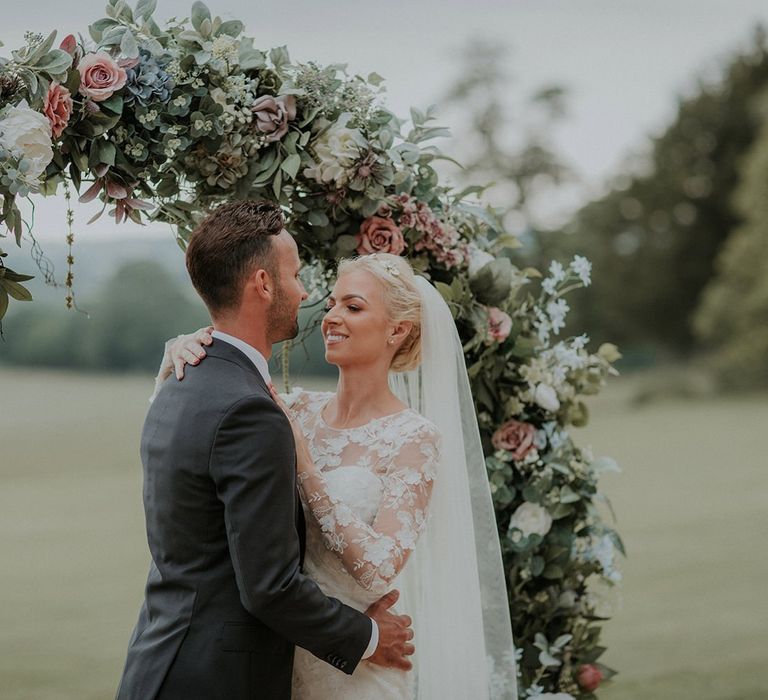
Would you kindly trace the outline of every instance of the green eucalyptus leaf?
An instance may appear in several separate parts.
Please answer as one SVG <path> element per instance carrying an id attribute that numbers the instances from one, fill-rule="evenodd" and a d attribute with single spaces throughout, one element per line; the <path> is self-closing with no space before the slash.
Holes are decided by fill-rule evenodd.
<path id="1" fill-rule="evenodd" d="M 319 210 L 311 210 L 308 216 L 308 220 L 310 224 L 314 227 L 320 227 L 327 226 L 329 222 L 328 216 L 323 211 Z"/>
<path id="2" fill-rule="evenodd" d="M 17 282 L 5 278 L 0 279 L 0 284 L 10 296 L 19 301 L 32 301 L 32 296 L 28 289 Z"/>
<path id="3" fill-rule="evenodd" d="M 114 115 L 121 115 L 123 111 L 124 102 L 122 97 L 118 94 L 114 94 L 107 99 L 100 102 L 99 104 L 102 110 L 112 113 Z"/>
<path id="4" fill-rule="evenodd" d="M 132 31 L 128 30 L 123 34 L 120 45 L 120 50 L 124 57 L 131 59 L 136 59 L 139 55 L 139 49 L 137 41 Z"/>
<path id="5" fill-rule="evenodd" d="M 222 23 L 218 30 L 217 34 L 225 34 L 235 38 L 244 30 L 244 23 L 238 20 L 230 20 Z"/>
<path id="6" fill-rule="evenodd" d="M 207 6 L 199 0 L 197 0 L 192 4 L 191 15 L 191 23 L 196 30 L 202 34 L 201 29 L 203 21 L 207 19 L 210 23 L 211 19 L 211 15 Z"/>
<path id="7" fill-rule="evenodd" d="M 301 157 L 297 154 L 291 154 L 281 164 L 281 169 L 291 180 L 295 179 L 301 164 Z"/>
<path id="8" fill-rule="evenodd" d="M 357 246 L 357 240 L 355 236 L 345 234 L 339 236 L 336 241 L 337 254 L 341 257 L 346 257 L 354 254 Z"/>
<path id="9" fill-rule="evenodd" d="M 120 24 L 105 31 L 100 43 L 103 47 L 119 46 L 126 31 L 128 29 Z"/>
<path id="10" fill-rule="evenodd" d="M 44 70 L 52 74 L 58 74 L 66 71 L 72 66 L 72 58 L 70 54 L 61 49 L 53 49 L 42 57 L 37 63 L 35 67 L 40 70 Z"/>
<path id="11" fill-rule="evenodd" d="M 498 258 L 483 266 L 470 281 L 470 288 L 480 302 L 490 306 L 497 306 L 509 297 L 514 274 L 513 266 L 510 260 L 506 258 Z"/>
<path id="12" fill-rule="evenodd" d="M 145 21 L 147 21 L 155 11 L 157 5 L 156 0 L 138 0 L 135 10 L 135 15 L 141 18 Z"/>

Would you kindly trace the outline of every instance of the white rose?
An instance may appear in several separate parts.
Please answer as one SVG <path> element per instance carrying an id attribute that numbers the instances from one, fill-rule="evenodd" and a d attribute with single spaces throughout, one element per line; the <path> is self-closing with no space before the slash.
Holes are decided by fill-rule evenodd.
<path id="1" fill-rule="evenodd" d="M 537 504 L 526 502 L 519 506 L 511 517 L 509 528 L 519 528 L 526 537 L 532 534 L 537 534 L 543 536 L 547 534 L 551 528 L 552 524 L 552 517 L 543 507 Z"/>
<path id="2" fill-rule="evenodd" d="M 30 168 L 25 174 L 25 179 L 30 182 L 36 181 L 44 171 L 53 158 L 53 153 L 51 141 L 51 126 L 48 118 L 44 115 L 31 109 L 25 99 L 17 106 L 7 107 L 0 121 L 0 145 L 13 153 L 17 157 L 27 159 L 30 163 Z"/>
<path id="3" fill-rule="evenodd" d="M 549 411 L 557 411 L 561 405 L 556 392 L 551 386 L 541 383 L 536 386 L 534 394 L 534 401 L 542 408 Z"/>
<path id="4" fill-rule="evenodd" d="M 342 115 L 337 122 L 328 129 L 313 145 L 316 161 L 314 165 L 307 167 L 304 171 L 304 175 L 321 183 L 335 182 L 340 185 L 345 184 L 348 179 L 348 171 L 358 158 L 361 149 L 365 148 L 367 143 L 361 132 L 357 129 L 352 129 L 345 127 L 350 115 Z"/>
<path id="5" fill-rule="evenodd" d="M 478 271 L 488 263 L 494 260 L 494 256 L 473 244 L 469 244 L 469 273 L 470 277 L 474 276 Z"/>

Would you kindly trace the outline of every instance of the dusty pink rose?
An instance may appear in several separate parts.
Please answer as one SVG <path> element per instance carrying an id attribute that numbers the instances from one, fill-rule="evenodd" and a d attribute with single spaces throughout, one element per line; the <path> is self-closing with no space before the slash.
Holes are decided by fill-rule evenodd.
<path id="1" fill-rule="evenodd" d="M 503 424 L 500 428 L 496 430 L 492 437 L 492 443 L 495 449 L 511 451 L 514 460 L 523 460 L 534 447 L 535 427 L 531 424 L 511 419 Z"/>
<path id="2" fill-rule="evenodd" d="M 254 115 L 256 128 L 262 133 L 267 135 L 265 139 L 269 142 L 279 141 L 288 131 L 288 123 L 296 118 L 296 101 L 293 95 L 275 97 L 263 96 L 255 101 L 251 108 Z"/>
<path id="3" fill-rule="evenodd" d="M 65 87 L 56 82 L 52 82 L 49 87 L 44 103 L 43 112 L 51 123 L 52 135 L 54 139 L 58 138 L 66 127 L 71 116 L 73 107 L 73 102 L 69 90 Z"/>
<path id="4" fill-rule="evenodd" d="M 588 692 L 594 691 L 600 684 L 603 678 L 603 675 L 599 668 L 591 664 L 584 664 L 579 669 L 577 677 L 578 683 L 581 688 Z"/>
<path id="5" fill-rule="evenodd" d="M 495 341 L 502 342 L 509 336 L 512 326 L 512 319 L 507 313 L 496 307 L 490 307 L 488 310 L 488 335 L 491 340 Z"/>
<path id="6" fill-rule="evenodd" d="M 357 236 L 357 253 L 361 255 L 379 252 L 399 255 L 405 250 L 406 244 L 402 232 L 392 219 L 373 216 L 364 221 Z"/>
<path id="7" fill-rule="evenodd" d="M 126 70 L 121 67 L 105 52 L 88 53 L 83 57 L 78 65 L 78 70 L 81 79 L 79 92 L 86 97 L 96 102 L 104 101 L 124 86 L 127 79 Z"/>

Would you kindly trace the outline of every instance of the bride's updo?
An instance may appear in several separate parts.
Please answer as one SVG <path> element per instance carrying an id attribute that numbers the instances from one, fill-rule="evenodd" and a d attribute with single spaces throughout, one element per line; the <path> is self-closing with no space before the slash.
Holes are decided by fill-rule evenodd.
<path id="1" fill-rule="evenodd" d="M 392 359 L 390 370 L 396 372 L 404 372 L 417 368 L 421 359 L 421 325 L 422 311 L 421 296 L 416 285 L 415 273 L 409 263 L 402 257 L 387 253 L 374 253 L 352 259 L 345 259 L 340 262 L 338 268 L 338 275 L 355 270 L 364 270 L 375 276 L 382 284 L 384 292 L 384 301 L 389 314 L 389 320 L 393 322 L 408 321 L 412 322 L 412 328 Z"/>

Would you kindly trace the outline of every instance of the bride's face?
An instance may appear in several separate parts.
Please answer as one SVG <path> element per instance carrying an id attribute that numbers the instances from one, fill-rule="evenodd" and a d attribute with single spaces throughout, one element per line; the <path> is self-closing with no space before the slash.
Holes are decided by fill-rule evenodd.
<path id="1" fill-rule="evenodd" d="M 398 325 L 390 321 L 385 302 L 382 283 L 372 274 L 364 270 L 350 270 L 339 277 L 327 302 L 327 311 L 322 323 L 322 332 L 325 343 L 327 362 L 340 366 L 381 364 L 387 369 L 399 344 Z"/>

